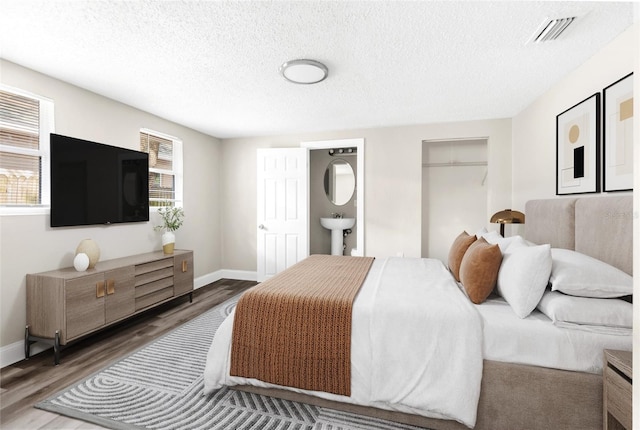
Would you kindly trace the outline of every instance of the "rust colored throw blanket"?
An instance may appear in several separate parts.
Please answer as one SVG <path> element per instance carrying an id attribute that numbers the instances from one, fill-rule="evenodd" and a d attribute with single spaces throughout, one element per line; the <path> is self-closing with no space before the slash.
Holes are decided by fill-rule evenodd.
<path id="1" fill-rule="evenodd" d="M 370 257 L 312 255 L 248 291 L 240 298 L 236 308 L 233 330 L 230 375 L 252 378 L 279 385 L 349 396 L 351 389 L 351 325 L 352 305 L 374 259 Z"/>

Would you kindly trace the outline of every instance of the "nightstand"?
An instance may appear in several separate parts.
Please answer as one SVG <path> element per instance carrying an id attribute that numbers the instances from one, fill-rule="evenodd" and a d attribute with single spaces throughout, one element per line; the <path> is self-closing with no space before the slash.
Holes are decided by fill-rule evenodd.
<path id="1" fill-rule="evenodd" d="M 619 430 L 623 429 L 630 430 L 632 427 L 632 353 L 628 351 L 604 350 L 603 389 L 603 428 L 606 430 Z"/>

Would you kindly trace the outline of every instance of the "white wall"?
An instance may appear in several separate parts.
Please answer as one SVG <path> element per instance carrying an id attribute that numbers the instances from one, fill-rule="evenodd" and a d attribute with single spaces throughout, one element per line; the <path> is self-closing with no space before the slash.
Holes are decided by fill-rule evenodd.
<path id="1" fill-rule="evenodd" d="M 194 249 L 194 268 L 196 278 L 221 269 L 220 240 L 220 178 L 221 150 L 219 140 L 60 81 L 0 59 L 0 74 L 2 83 L 52 99 L 55 104 L 55 125 L 56 133 L 138 150 L 140 128 L 148 128 L 178 137 L 183 140 L 184 166 L 184 206 L 186 215 L 184 225 L 177 233 L 177 248 Z M 100 247 L 102 260 L 114 258 L 161 249 L 160 234 L 152 230 L 158 219 L 152 214 L 150 222 L 91 227 L 49 228 L 49 215 L 0 216 L 0 348 L 23 340 L 26 318 L 26 274 L 71 266 L 76 246 L 83 238 L 93 238 Z"/>
<path id="2" fill-rule="evenodd" d="M 637 38 L 638 23 L 622 34 L 582 65 L 562 80 L 554 85 L 551 89 L 513 118 L 513 206 L 522 208 L 527 200 L 554 197 L 556 189 L 555 176 L 556 144 L 556 115 L 595 93 L 600 92 L 606 87 L 634 70 L 634 62 L 639 50 Z"/>
<path id="3" fill-rule="evenodd" d="M 365 138 L 364 170 L 365 184 L 364 232 L 365 236 L 365 255 L 380 257 L 394 256 L 401 252 L 408 257 L 421 257 L 422 189 L 422 140 L 488 137 L 488 162 L 491 167 L 487 180 L 487 223 L 491 214 L 511 205 L 511 121 L 507 119 L 341 131 L 300 135 L 235 139 L 222 140 L 223 200 L 228 203 L 222 206 L 223 238 L 222 266 L 228 269 L 256 271 L 256 149 L 263 147 L 294 147 L 305 141 L 357 138 Z"/>

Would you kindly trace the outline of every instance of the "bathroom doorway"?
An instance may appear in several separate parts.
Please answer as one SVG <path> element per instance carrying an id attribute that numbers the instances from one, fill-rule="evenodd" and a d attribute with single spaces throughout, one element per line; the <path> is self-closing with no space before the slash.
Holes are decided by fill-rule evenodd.
<path id="1" fill-rule="evenodd" d="M 487 225 L 487 189 L 488 161 L 487 138 L 471 138 L 473 139 L 428 140 L 422 141 L 422 257 L 436 258 L 447 263 L 449 249 L 456 236 L 465 229 L 470 235 Z"/>
<path id="2" fill-rule="evenodd" d="M 338 214 L 346 218 L 355 218 L 355 225 L 350 229 L 350 233 L 344 239 L 344 255 L 364 256 L 364 138 L 303 142 L 301 146 L 310 149 L 309 164 L 309 248 L 310 254 L 331 254 L 331 232 L 320 225 L 320 218 Z M 347 185 L 344 196 L 335 192 L 338 185 Z M 340 173 L 346 173 L 343 179 Z"/>

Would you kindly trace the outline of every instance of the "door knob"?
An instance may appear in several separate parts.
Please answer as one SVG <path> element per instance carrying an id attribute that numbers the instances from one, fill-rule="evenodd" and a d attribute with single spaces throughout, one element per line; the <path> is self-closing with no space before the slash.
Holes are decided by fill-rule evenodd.
<path id="1" fill-rule="evenodd" d="M 261 224 L 257 227 L 262 230 L 266 230 L 266 227 L 262 224 Z"/>

